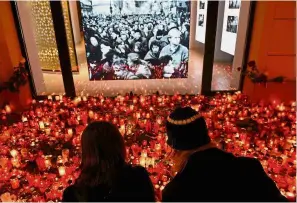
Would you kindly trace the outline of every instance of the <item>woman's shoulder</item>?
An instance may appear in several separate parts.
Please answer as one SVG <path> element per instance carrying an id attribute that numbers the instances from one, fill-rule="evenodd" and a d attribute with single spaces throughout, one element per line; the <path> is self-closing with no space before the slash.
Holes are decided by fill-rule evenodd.
<path id="1" fill-rule="evenodd" d="M 138 179 L 143 179 L 149 176 L 149 175 L 146 169 L 143 167 L 139 165 L 128 165 L 126 168 L 126 173 L 129 173 L 129 175 L 135 177 L 133 178 L 140 180 Z"/>
<path id="2" fill-rule="evenodd" d="M 75 186 L 73 185 L 68 186 L 64 191 L 64 195 L 66 192 L 67 194 L 72 193 L 75 191 Z"/>
<path id="3" fill-rule="evenodd" d="M 128 184 L 131 189 L 131 187 L 136 188 L 140 185 L 147 182 L 150 180 L 149 175 L 145 168 L 144 168 L 141 166 L 136 166 L 128 165 L 124 167 L 118 175 L 118 177 L 116 182 L 117 187 L 118 187 L 125 190 L 128 189 L 127 186 Z"/>
<path id="4" fill-rule="evenodd" d="M 74 185 L 70 185 L 72 186 L 69 186 L 64 190 L 63 195 L 62 202 L 73 202 L 77 201 L 76 197 L 75 193 L 76 195 L 76 190 Z"/>
<path id="5" fill-rule="evenodd" d="M 126 174 L 121 175 L 121 181 L 117 182 L 119 183 L 114 191 L 115 196 L 119 197 L 119 198 L 134 202 L 136 201 L 141 202 L 154 202 L 154 189 L 150 179 L 148 173 L 144 167 L 140 166 L 136 166 L 128 165 L 126 168 Z"/>
<path id="6" fill-rule="evenodd" d="M 142 166 L 140 165 L 134 165 L 128 164 L 126 168 L 131 172 L 136 173 L 147 173 L 146 169 Z"/>
<path id="7" fill-rule="evenodd" d="M 136 166 L 132 166 L 132 169 L 137 172 L 143 173 L 147 173 L 147 171 L 144 167 L 139 165 L 134 165 Z"/>

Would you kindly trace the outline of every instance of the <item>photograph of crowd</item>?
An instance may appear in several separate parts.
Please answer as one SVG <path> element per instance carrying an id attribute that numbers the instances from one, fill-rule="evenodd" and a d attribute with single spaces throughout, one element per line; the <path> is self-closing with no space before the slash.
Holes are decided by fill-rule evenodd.
<path id="1" fill-rule="evenodd" d="M 226 31 L 228 32 L 237 33 L 238 23 L 238 16 L 228 16 L 227 21 L 227 27 Z"/>
<path id="2" fill-rule="evenodd" d="M 84 33 L 86 51 L 90 80 L 120 80 L 143 79 L 180 78 L 187 78 L 189 53 L 190 13 L 190 1 L 180 0 L 165 1 L 147 0 L 140 1 L 132 0 L 85 0 L 81 2 Z"/>
<path id="3" fill-rule="evenodd" d="M 204 25 L 204 14 L 199 14 L 198 25 L 199 26 L 203 27 Z"/>
<path id="4" fill-rule="evenodd" d="M 201 0 L 199 2 L 199 9 L 205 9 L 205 1 L 201 1 Z"/>
<path id="5" fill-rule="evenodd" d="M 241 1 L 239 0 L 229 0 L 229 9 L 239 9 L 240 7 Z"/>

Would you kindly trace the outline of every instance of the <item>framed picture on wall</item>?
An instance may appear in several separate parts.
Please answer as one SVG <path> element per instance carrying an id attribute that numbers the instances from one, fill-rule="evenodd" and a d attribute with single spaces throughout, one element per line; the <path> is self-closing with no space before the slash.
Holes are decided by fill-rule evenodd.
<path id="1" fill-rule="evenodd" d="M 229 32 L 233 33 L 237 33 L 238 25 L 238 16 L 228 16 L 227 21 L 227 26 L 226 31 Z"/>
<path id="2" fill-rule="evenodd" d="M 205 41 L 205 32 L 206 26 L 205 26 L 207 18 L 207 1 L 204 1 L 202 0 L 197 2 L 197 17 L 196 22 L 197 20 L 196 29 L 195 33 L 196 31 L 195 37 L 196 41 L 201 42 L 199 43 L 204 43 Z"/>
<path id="3" fill-rule="evenodd" d="M 176 78 L 187 78 L 189 53 L 190 17 L 190 0 L 184 0 L 153 1 L 147 0 L 140 1 L 120 0 L 114 1 L 106 0 L 90 0 L 92 7 L 85 7 L 85 1 L 81 1 L 82 7 L 87 9 L 81 9 L 82 17 L 82 22 L 84 29 L 85 46 L 89 73 L 89 80 L 126 80 L 149 79 Z M 201 21 L 201 26 L 205 25 L 203 15 Z M 175 47 L 176 51 L 172 52 L 172 47 Z M 205 7 L 205 3 L 200 6 Z M 159 67 L 166 66 L 163 68 Z"/>
<path id="4" fill-rule="evenodd" d="M 240 7 L 241 1 L 239 0 L 229 0 L 229 7 L 227 8 L 232 9 L 239 9 Z"/>
<path id="5" fill-rule="evenodd" d="M 205 9 L 205 1 L 201 0 L 199 2 L 199 9 Z"/>
<path id="6" fill-rule="evenodd" d="M 222 33 L 221 48 L 222 51 L 232 55 L 234 56 L 236 45 L 237 36 L 238 30 L 239 19 L 240 11 L 240 7 L 241 3 L 240 0 L 230 0 L 227 2 L 225 2 L 224 17 Z"/>
<path id="7" fill-rule="evenodd" d="M 199 26 L 203 27 L 204 25 L 204 14 L 199 14 L 198 22 L 198 26 Z"/>

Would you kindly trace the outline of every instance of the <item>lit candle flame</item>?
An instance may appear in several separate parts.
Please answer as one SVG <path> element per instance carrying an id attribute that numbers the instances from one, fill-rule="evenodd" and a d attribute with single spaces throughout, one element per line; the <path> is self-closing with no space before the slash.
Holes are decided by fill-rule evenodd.
<path id="1" fill-rule="evenodd" d="M 60 167 L 58 168 L 59 174 L 60 176 L 64 176 L 66 173 L 65 167 Z"/>
<path id="2" fill-rule="evenodd" d="M 8 105 L 6 105 L 5 108 L 5 112 L 8 114 L 10 114 L 12 111 L 10 106 Z"/>

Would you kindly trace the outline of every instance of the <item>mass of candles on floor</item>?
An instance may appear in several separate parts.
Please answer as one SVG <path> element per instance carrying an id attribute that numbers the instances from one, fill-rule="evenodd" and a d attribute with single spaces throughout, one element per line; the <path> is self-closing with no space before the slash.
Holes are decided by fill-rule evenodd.
<path id="1" fill-rule="evenodd" d="M 199 95 L 195 96 L 180 95 L 168 96 L 162 95 L 140 96 L 130 95 L 107 98 L 102 96 L 94 97 L 79 96 L 73 100 L 63 96 L 49 96 L 46 100 L 37 101 L 33 100 L 31 109 L 22 113 L 21 119 L 9 125 L 9 118 L 13 114 L 9 105 L 5 106 L 0 115 L 0 175 L 0 193 L 2 201 L 60 201 L 64 190 L 68 185 L 72 184 L 79 175 L 80 153 L 80 135 L 87 124 L 94 120 L 105 120 L 117 125 L 126 142 L 128 159 L 131 164 L 140 164 L 147 168 L 156 191 L 156 196 L 160 200 L 161 191 L 173 176 L 172 165 L 168 156 L 170 149 L 166 144 L 165 128 L 164 124 L 167 117 L 172 110 L 178 106 L 191 106 L 202 114 L 206 119 L 212 140 L 221 148 L 238 156 L 256 157 L 260 160 L 266 172 L 276 183 L 283 194 L 293 201 L 296 197 L 296 103 L 284 104 L 274 102 L 270 104 L 259 103 L 255 104 L 249 102 L 247 97 L 240 93 L 232 95 L 218 94 L 211 98 Z M 257 123 L 256 127 L 247 123 L 246 127 L 238 126 L 238 121 L 243 121 L 247 118 L 251 118 Z"/>

